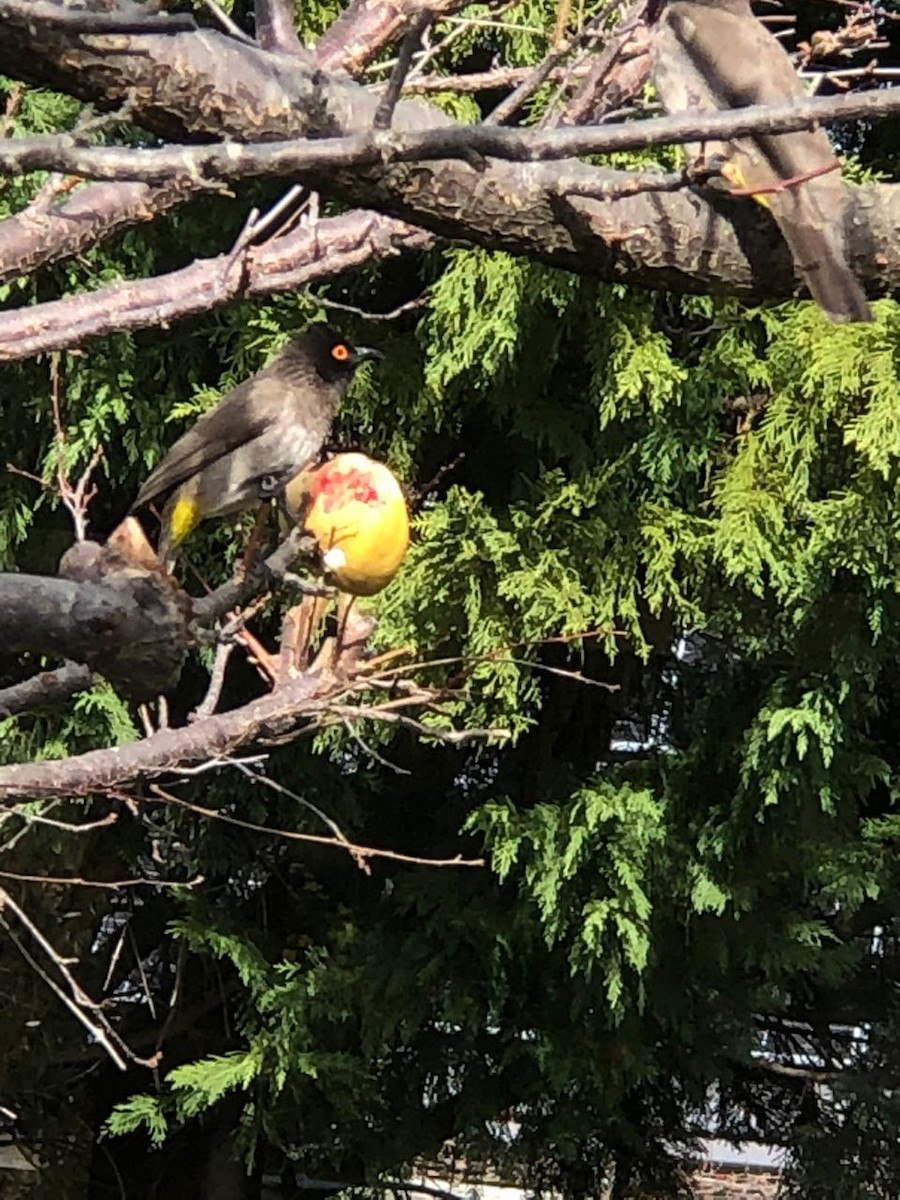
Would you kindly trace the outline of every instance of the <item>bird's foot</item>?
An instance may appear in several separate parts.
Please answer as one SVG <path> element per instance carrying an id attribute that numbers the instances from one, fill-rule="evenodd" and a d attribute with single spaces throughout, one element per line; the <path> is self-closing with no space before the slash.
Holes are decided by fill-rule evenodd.
<path id="1" fill-rule="evenodd" d="M 305 595 L 330 599 L 335 597 L 338 593 L 336 588 L 327 585 L 311 581 L 293 572 L 286 572 L 282 577 L 283 582 L 295 588 Z"/>

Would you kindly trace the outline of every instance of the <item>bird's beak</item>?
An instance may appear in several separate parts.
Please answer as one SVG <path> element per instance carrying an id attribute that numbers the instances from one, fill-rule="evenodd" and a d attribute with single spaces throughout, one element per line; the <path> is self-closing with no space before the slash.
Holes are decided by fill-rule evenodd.
<path id="1" fill-rule="evenodd" d="M 385 357 L 381 351 L 371 347 L 356 347 L 355 352 L 355 364 L 360 364 L 367 361 L 376 360 L 381 360 Z"/>

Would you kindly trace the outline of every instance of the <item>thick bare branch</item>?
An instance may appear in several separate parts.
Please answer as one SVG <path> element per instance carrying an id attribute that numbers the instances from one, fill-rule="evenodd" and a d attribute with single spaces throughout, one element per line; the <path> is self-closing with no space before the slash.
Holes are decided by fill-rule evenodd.
<path id="1" fill-rule="evenodd" d="M 91 687 L 98 678 L 88 666 L 74 662 L 67 662 L 60 668 L 42 672 L 28 679 L 0 690 L 0 717 L 6 717 L 47 704 L 55 704 Z"/>
<path id="2" fill-rule="evenodd" d="M 313 55 L 303 47 L 294 25 L 291 0 L 255 0 L 256 35 L 260 46 L 265 50 L 292 56 L 312 63 Z"/>
<path id="3" fill-rule="evenodd" d="M 42 674 L 0 693 L 0 711 L 20 710 L 30 703 L 71 695 L 92 683 L 94 670 L 117 685 L 127 695 L 139 701 L 169 691 L 176 684 L 188 649 L 199 636 L 199 627 L 210 624 L 238 604 L 268 588 L 274 580 L 285 577 L 303 549 L 303 535 L 295 529 L 257 570 L 236 578 L 200 600 L 194 600 L 178 588 L 156 560 L 134 518 L 128 518 L 102 547 L 92 542 L 79 542 L 64 555 L 60 578 L 0 573 L 0 638 L 9 652 L 31 652 L 75 660 L 57 671 Z"/>
<path id="4" fill-rule="evenodd" d="M 226 713 L 215 714 L 177 729 L 162 729 L 147 738 L 126 746 L 94 751 L 60 761 L 0 766 L 0 799 L 7 801 L 31 795 L 80 795 L 121 787 L 135 779 L 164 774 L 175 769 L 222 758 L 265 737 L 282 737 L 299 732 L 328 702 L 344 693 L 347 683 L 328 673 L 303 675 L 275 692 Z"/>
<path id="5" fill-rule="evenodd" d="M 308 171 L 305 181 L 314 187 L 428 228 L 435 233 L 534 257 L 563 267 L 653 286 L 703 291 L 722 290 L 753 297 L 792 295 L 797 287 L 791 259 L 774 226 L 750 201 L 726 206 L 727 218 L 694 194 L 604 199 L 603 188 L 615 185 L 616 177 L 582 164 L 515 166 L 495 160 L 476 163 L 444 160 L 436 164 L 413 163 Z M 321 76 L 210 31 L 166 37 L 152 34 L 116 38 L 114 60 L 106 37 L 69 36 L 64 28 L 44 27 L 36 39 L 24 0 L 0 0 L 0 16 L 8 19 L 0 47 L 0 70 L 26 75 L 112 107 L 131 97 L 134 117 L 165 136 L 267 140 L 298 136 L 322 138 L 342 131 L 368 138 L 377 99 L 352 83 Z M 851 225 L 851 254 L 864 275 L 892 287 L 898 224 L 890 187 L 860 191 Z M 442 123 L 432 109 L 414 102 L 399 104 L 394 125 L 407 136 Z M 470 132 L 448 124 L 444 146 L 465 155 Z M 514 135 L 516 131 L 482 130 L 479 137 Z M 421 156 L 422 147 L 409 140 L 408 153 Z M 622 130 L 622 144 L 633 145 L 631 131 Z M 305 147 L 309 162 L 322 148 Z M 567 144 L 569 154 L 589 142 Z M 752 264 L 766 264 L 757 276 Z"/>
<path id="6" fill-rule="evenodd" d="M 401 34 L 403 30 L 418 14 L 428 12 L 434 21 L 463 9 L 470 0 L 352 0 L 348 7 L 318 41 L 315 51 L 316 61 L 320 68 L 327 71 L 342 69 L 354 75 L 372 61 L 379 52 Z"/>
<path id="7" fill-rule="evenodd" d="M 79 253 L 100 239 L 132 225 L 151 220 L 159 214 L 183 202 L 198 191 L 198 184 L 176 179 L 154 189 L 143 183 L 102 183 L 79 188 L 62 204 L 46 208 L 33 205 L 0 222 L 0 284 L 31 272 L 50 262 Z"/>
<path id="8" fill-rule="evenodd" d="M 257 247 L 249 247 L 239 256 L 230 253 L 206 260 L 199 260 L 181 270 L 146 280 L 117 282 L 97 290 L 41 304 L 0 313 L 0 361 L 8 361 L 59 348 L 78 345 L 90 337 L 117 331 L 165 325 L 190 315 L 216 308 L 239 296 L 262 296 L 297 288 L 388 255 L 425 247 L 432 241 L 428 234 L 395 220 L 372 213 L 358 212 L 324 220 Z"/>
<path id="9" fill-rule="evenodd" d="M 61 657 L 85 664 L 117 684 L 128 695 L 144 698 L 170 689 L 176 683 L 187 647 L 186 622 L 177 591 L 162 578 L 133 568 L 107 574 L 103 582 L 13 574 L 0 574 L 0 639 L 8 651 Z"/>

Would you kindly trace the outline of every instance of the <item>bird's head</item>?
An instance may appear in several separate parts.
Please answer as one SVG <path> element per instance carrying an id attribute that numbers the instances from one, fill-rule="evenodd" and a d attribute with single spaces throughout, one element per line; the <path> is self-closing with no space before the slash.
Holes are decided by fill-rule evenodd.
<path id="1" fill-rule="evenodd" d="M 341 382 L 349 383 L 358 367 L 367 361 L 380 359 L 384 356 L 379 350 L 369 347 L 355 347 L 333 327 L 323 324 L 315 324 L 297 338 L 294 344 L 295 350 L 310 361 L 317 374 L 328 383 Z"/>

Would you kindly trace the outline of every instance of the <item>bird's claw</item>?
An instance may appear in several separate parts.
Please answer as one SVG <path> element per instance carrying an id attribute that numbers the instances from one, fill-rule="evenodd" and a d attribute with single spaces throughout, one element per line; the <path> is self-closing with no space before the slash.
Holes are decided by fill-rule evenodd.
<path id="1" fill-rule="evenodd" d="M 337 589 L 328 585 L 312 582 L 293 572 L 286 572 L 283 577 L 283 582 L 294 587 L 305 595 L 327 598 L 334 598 L 337 594 Z"/>
<path id="2" fill-rule="evenodd" d="M 214 646 L 219 644 L 221 640 L 219 629 L 211 629 L 197 621 L 192 621 L 188 628 L 188 633 L 191 640 L 194 644 L 202 646 Z"/>

